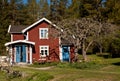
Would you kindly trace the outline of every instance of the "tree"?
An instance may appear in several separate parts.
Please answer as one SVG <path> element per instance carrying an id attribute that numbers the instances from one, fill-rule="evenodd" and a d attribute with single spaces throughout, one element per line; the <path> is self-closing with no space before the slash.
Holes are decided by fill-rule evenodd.
<path id="1" fill-rule="evenodd" d="M 69 1 L 67 0 L 50 0 L 50 19 L 53 20 L 53 19 L 56 20 L 61 20 L 65 18 L 67 14 L 66 12 L 68 5 Z"/>
<path id="2" fill-rule="evenodd" d="M 77 49 L 82 49 L 82 53 L 84 61 L 87 61 L 87 56 L 86 54 L 91 45 L 95 42 L 98 37 L 99 34 L 100 36 L 99 32 L 100 34 L 99 30 L 103 30 L 102 34 L 103 33 L 107 32 L 109 31 L 105 29 L 108 29 L 112 27 L 112 25 L 108 23 L 103 23 L 103 24 L 98 21 L 96 21 L 90 18 L 83 18 L 81 19 L 72 19 L 74 20 L 68 19 L 64 20 L 60 22 L 59 21 L 57 25 L 61 28 L 59 29 L 62 29 L 62 32 L 60 33 L 60 37 L 64 39 L 68 40 L 73 43 L 76 48 L 77 52 L 79 50 Z"/>
<path id="3" fill-rule="evenodd" d="M 37 0 L 28 0 L 27 7 L 28 12 L 27 12 L 31 18 L 30 19 L 31 21 L 29 22 L 33 22 L 32 23 L 38 20 L 39 16 L 38 14 L 39 12 L 38 8 L 39 10 L 38 6 L 39 7 L 36 1 Z"/>
<path id="4" fill-rule="evenodd" d="M 116 32 L 118 28 L 117 26 L 112 24 L 103 22 L 99 22 L 100 26 L 98 30 L 98 34 L 96 40 L 96 45 L 99 49 L 100 54 L 102 54 L 104 48 L 105 52 L 106 51 L 109 49 L 106 47 L 110 46 L 108 45 L 112 39 L 113 39 L 116 34 Z M 111 28 L 111 26 L 112 26 L 112 27 Z"/>
<path id="5" fill-rule="evenodd" d="M 50 14 L 50 8 L 47 0 L 40 0 L 38 4 L 39 8 L 38 6 L 38 12 L 39 10 L 38 14 L 39 18 L 46 17 L 48 17 Z"/>
<path id="6" fill-rule="evenodd" d="M 58 0 L 50 0 L 50 19 L 53 20 L 51 19 L 58 20 L 59 19 L 59 15 L 57 9 L 59 4 Z"/>
<path id="7" fill-rule="evenodd" d="M 10 21 L 8 18 L 9 18 L 9 9 L 8 11 L 9 7 L 9 4 L 7 0 L 1 0 L 0 3 L 0 55 L 4 55 L 5 54 L 5 50 L 4 43 L 8 41 L 9 41 L 9 35 L 7 33 L 7 29 L 9 25 Z"/>
<path id="8" fill-rule="evenodd" d="M 120 4 L 119 6 L 120 2 L 119 0 L 107 0 L 106 4 L 105 8 L 106 7 L 107 14 L 108 18 L 108 21 L 116 24 L 120 24 Z"/>
<path id="9" fill-rule="evenodd" d="M 72 4 L 68 7 L 68 11 L 69 17 L 73 18 L 77 18 L 84 17 L 87 15 L 88 15 L 88 14 L 84 7 L 83 0 L 72 0 Z"/>

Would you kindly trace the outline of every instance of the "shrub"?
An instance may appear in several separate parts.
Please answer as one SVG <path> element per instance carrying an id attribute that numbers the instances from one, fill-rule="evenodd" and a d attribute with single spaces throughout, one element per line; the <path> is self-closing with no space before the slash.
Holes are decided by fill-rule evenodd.
<path id="1" fill-rule="evenodd" d="M 22 76 L 22 73 L 19 71 L 14 71 L 12 72 L 7 74 L 7 78 L 10 79 L 17 78 Z"/>
<path id="2" fill-rule="evenodd" d="M 43 63 L 35 62 L 31 65 L 28 66 L 33 67 L 39 67 L 37 68 L 42 67 L 46 67 L 51 66 L 55 66 L 59 63 L 57 62 L 50 62 L 52 63 L 47 62 Z"/>

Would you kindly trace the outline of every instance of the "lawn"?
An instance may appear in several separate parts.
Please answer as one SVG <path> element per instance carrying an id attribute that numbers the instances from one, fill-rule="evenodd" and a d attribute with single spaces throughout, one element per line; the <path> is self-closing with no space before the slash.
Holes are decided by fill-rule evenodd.
<path id="1" fill-rule="evenodd" d="M 0 81 L 120 81 L 120 58 L 107 59 L 101 58 L 103 57 L 98 57 L 94 55 L 91 56 L 89 56 L 89 59 L 92 60 L 92 64 L 90 63 L 86 63 L 90 66 L 87 66 L 85 65 L 87 64 L 81 64 L 83 65 L 82 67 L 85 66 L 86 66 L 86 67 L 82 68 L 80 68 L 81 66 L 79 64 L 79 68 L 77 68 L 72 66 L 76 66 L 74 64 L 64 63 L 59 63 L 50 69 L 44 70 L 39 69 L 34 69 L 30 67 L 31 68 L 20 67 L 16 66 L 18 67 L 14 67 L 11 69 L 18 70 L 22 73 L 22 77 L 9 78 L 6 73 L 2 72 L 0 72 Z M 41 67 L 43 65 L 40 65 L 40 69 Z M 99 63 L 97 64 L 94 63 Z M 36 67 L 38 68 L 38 66 Z"/>

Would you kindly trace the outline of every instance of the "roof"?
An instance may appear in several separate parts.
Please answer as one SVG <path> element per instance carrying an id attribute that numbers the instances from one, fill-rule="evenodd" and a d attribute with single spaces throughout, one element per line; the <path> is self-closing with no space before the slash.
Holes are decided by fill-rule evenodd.
<path id="1" fill-rule="evenodd" d="M 68 40 L 61 38 L 61 45 L 64 46 L 70 46 L 74 44 L 69 41 L 71 40 Z"/>
<path id="2" fill-rule="evenodd" d="M 14 41 L 6 43 L 5 42 L 5 46 L 8 46 L 13 44 L 22 43 L 28 44 L 35 45 L 35 42 L 33 42 L 25 40 L 16 40 L 18 41 Z"/>
<path id="3" fill-rule="evenodd" d="M 43 21 L 45 21 L 51 25 L 52 25 L 57 28 L 59 28 L 57 26 L 47 19 L 45 18 L 43 18 L 41 19 L 29 26 L 22 30 L 22 33 L 26 33 L 25 32 L 33 27 Z"/>
<path id="4" fill-rule="evenodd" d="M 8 31 L 10 33 L 22 33 L 22 30 L 26 28 L 27 26 L 20 25 L 16 26 L 15 25 L 11 26 L 10 24 Z"/>
<path id="5" fill-rule="evenodd" d="M 33 27 L 38 24 L 44 21 L 45 21 L 51 25 L 57 28 L 58 30 L 59 28 L 57 26 L 47 19 L 45 18 L 43 18 L 39 20 L 32 24 L 33 25 L 27 26 L 20 25 L 16 26 L 11 26 L 10 24 L 8 31 L 10 33 L 25 33 L 25 32 Z"/>

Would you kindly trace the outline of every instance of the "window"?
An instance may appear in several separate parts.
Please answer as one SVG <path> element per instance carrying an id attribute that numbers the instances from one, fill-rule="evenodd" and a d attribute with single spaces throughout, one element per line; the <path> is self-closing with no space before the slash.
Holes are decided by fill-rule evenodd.
<path id="1" fill-rule="evenodd" d="M 28 40 L 28 32 L 26 33 L 24 33 L 24 39 L 27 40 Z"/>
<path id="2" fill-rule="evenodd" d="M 39 32 L 40 38 L 41 39 L 48 39 L 48 28 L 40 28 Z"/>
<path id="3" fill-rule="evenodd" d="M 49 46 L 40 46 L 40 56 L 45 57 L 48 55 L 49 55 Z"/>

